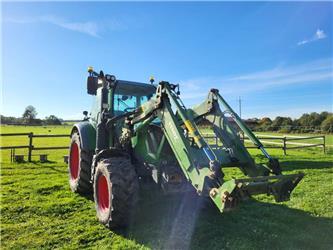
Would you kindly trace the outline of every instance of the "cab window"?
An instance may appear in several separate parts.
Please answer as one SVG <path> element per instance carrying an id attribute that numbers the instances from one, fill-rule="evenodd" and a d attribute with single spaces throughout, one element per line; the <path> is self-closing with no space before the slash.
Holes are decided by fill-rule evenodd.
<path id="1" fill-rule="evenodd" d="M 120 113 L 132 111 L 138 106 L 138 101 L 136 96 L 116 94 L 114 98 L 114 107 L 115 111 Z"/>

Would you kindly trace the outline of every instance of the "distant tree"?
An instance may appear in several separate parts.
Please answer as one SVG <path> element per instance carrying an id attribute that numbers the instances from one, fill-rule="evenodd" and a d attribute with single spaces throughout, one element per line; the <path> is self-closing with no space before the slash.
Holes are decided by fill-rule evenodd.
<path id="1" fill-rule="evenodd" d="M 258 122 L 261 124 L 271 124 L 272 122 L 272 121 L 269 117 L 265 117 L 263 118 Z"/>
<path id="2" fill-rule="evenodd" d="M 323 121 L 321 116 L 319 116 L 321 115 L 315 112 L 311 112 L 313 113 L 310 113 L 310 120 L 311 126 L 316 127 L 316 126 L 320 126 L 321 122 Z"/>
<path id="3" fill-rule="evenodd" d="M 313 112 L 309 114 L 304 114 L 298 119 L 297 120 L 297 124 L 299 128 L 298 131 L 301 132 L 313 132 L 319 130 L 321 127 L 322 122 L 328 117 L 331 113 L 325 111 L 320 113 Z"/>
<path id="4" fill-rule="evenodd" d="M 282 125 L 284 118 L 279 116 L 277 116 L 272 123 L 272 130 L 275 131 L 279 130 Z"/>
<path id="5" fill-rule="evenodd" d="M 18 120 L 20 119 L 13 117 L 8 117 L 1 115 L 1 123 L 4 124 L 14 124 L 18 123 Z"/>
<path id="6" fill-rule="evenodd" d="M 293 120 L 289 117 L 285 118 L 284 118 L 280 128 L 279 132 L 286 133 L 290 133 L 293 129 Z"/>
<path id="7" fill-rule="evenodd" d="M 33 124 L 35 119 L 36 119 L 37 113 L 36 108 L 31 105 L 30 105 L 26 107 L 24 112 L 22 116 L 23 120 L 24 118 L 25 123 L 29 124 Z"/>
<path id="8" fill-rule="evenodd" d="M 31 125 L 42 125 L 43 124 L 43 120 L 39 119 L 33 119 Z"/>
<path id="9" fill-rule="evenodd" d="M 46 117 L 44 123 L 47 125 L 61 125 L 61 122 L 59 118 L 54 115 L 50 115 L 49 117 Z"/>
<path id="10" fill-rule="evenodd" d="M 302 126 L 311 126 L 311 118 L 309 114 L 306 113 L 302 115 L 298 120 L 299 125 Z"/>
<path id="11" fill-rule="evenodd" d="M 322 131 L 329 133 L 333 133 L 333 115 L 328 115 L 325 120 L 321 123 L 321 127 Z"/>
<path id="12" fill-rule="evenodd" d="M 326 111 L 322 112 L 320 114 L 321 123 L 322 122 L 330 115 L 331 115 L 333 114 Z"/>
<path id="13" fill-rule="evenodd" d="M 249 118 L 251 119 L 244 120 L 245 124 L 252 130 L 256 130 L 258 126 L 259 119 L 257 118 Z"/>
<path id="14" fill-rule="evenodd" d="M 291 131 L 293 127 L 293 120 L 291 118 L 287 117 L 283 117 L 277 116 L 272 123 L 272 127 L 273 131 L 277 131 L 286 133 Z"/>
<path id="15" fill-rule="evenodd" d="M 267 131 L 271 130 L 272 121 L 269 117 L 265 117 L 263 118 L 258 122 L 257 131 Z"/>

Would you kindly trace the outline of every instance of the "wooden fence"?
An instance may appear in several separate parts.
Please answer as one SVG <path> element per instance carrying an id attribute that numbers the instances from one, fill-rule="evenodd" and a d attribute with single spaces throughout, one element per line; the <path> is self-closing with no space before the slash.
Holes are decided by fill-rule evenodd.
<path id="1" fill-rule="evenodd" d="M 303 148 L 314 147 L 322 147 L 324 154 L 326 150 L 326 146 L 325 135 L 320 136 L 298 137 L 290 137 L 258 136 L 257 138 L 264 144 L 265 148 L 271 148 L 282 149 L 285 155 L 287 154 L 287 150 L 299 149 Z M 17 136 L 27 136 L 29 140 L 27 145 L 7 146 L 0 146 L 0 150 L 10 149 L 10 150 L 21 149 L 28 149 L 28 161 L 31 162 L 33 153 L 33 151 L 44 150 L 53 150 L 68 149 L 68 146 L 63 146 L 41 147 L 35 147 L 33 144 L 33 138 L 40 138 L 63 137 L 71 137 L 67 134 L 42 135 L 40 134 L 36 135 L 31 132 L 29 133 L 8 133 L 0 134 L 0 137 Z M 295 143 L 295 141 L 309 140 L 318 139 L 322 141 L 319 143 Z M 218 145 L 218 139 L 216 136 L 212 136 L 212 134 L 208 134 L 203 137 L 209 140 L 214 138 L 216 145 Z M 244 137 L 240 139 L 242 139 L 244 143 L 246 142 L 250 142 L 249 138 Z M 254 145 L 246 145 L 247 148 L 258 148 Z"/>
<path id="2" fill-rule="evenodd" d="M 326 153 L 326 144 L 325 135 L 321 135 L 319 136 L 303 136 L 291 137 L 285 136 L 281 137 L 275 136 L 257 136 L 257 138 L 261 141 L 265 148 L 279 149 L 283 150 L 285 156 L 287 154 L 287 150 L 291 150 L 304 148 L 315 147 L 322 147 L 324 153 Z M 245 143 L 250 142 L 247 144 L 245 144 L 246 148 L 257 148 L 250 140 L 249 138 L 242 136 L 241 135 L 241 140 Z M 204 138 L 210 140 L 214 140 L 216 145 L 218 145 L 218 138 L 213 134 L 203 134 Z M 306 143 L 294 142 L 296 141 L 300 141 L 304 140 L 320 140 L 320 142 L 316 143 Z"/>
<path id="3" fill-rule="evenodd" d="M 62 146 L 42 147 L 35 147 L 33 144 L 33 138 L 37 138 L 66 137 L 70 138 L 70 135 L 66 134 L 59 134 L 49 135 L 45 134 L 45 135 L 40 134 L 36 135 L 32 132 L 28 133 L 4 133 L 0 134 L 0 137 L 8 137 L 23 136 L 27 136 L 29 140 L 27 145 L 4 146 L 0 146 L 0 150 L 4 150 L 9 149 L 15 152 L 15 149 L 28 149 L 28 162 L 31 162 L 32 160 L 33 151 L 44 150 L 54 150 L 67 149 L 70 147 L 68 146 Z M 12 156 L 12 151 L 11 153 L 11 158 Z"/>
<path id="4" fill-rule="evenodd" d="M 284 137 L 264 136 L 258 136 L 257 138 L 264 144 L 265 148 L 278 148 L 283 150 L 285 156 L 287 154 L 287 150 L 291 150 L 298 149 L 313 147 L 322 147 L 324 153 L 326 153 L 326 142 L 324 134 L 319 136 L 310 136 L 294 137 L 282 136 Z M 305 142 L 307 143 L 298 142 L 300 141 L 304 141 L 305 140 L 321 140 L 317 143 L 311 143 Z M 249 138 L 244 137 L 243 140 L 245 142 L 250 142 Z M 245 146 L 248 148 L 258 148 L 254 145 L 252 146 Z M 273 145 L 278 145 L 276 146 L 271 146 Z"/>

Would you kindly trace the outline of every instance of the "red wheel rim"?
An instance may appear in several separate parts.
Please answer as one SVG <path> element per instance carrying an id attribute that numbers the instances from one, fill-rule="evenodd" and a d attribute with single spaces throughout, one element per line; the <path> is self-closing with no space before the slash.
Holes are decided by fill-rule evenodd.
<path id="1" fill-rule="evenodd" d="M 97 187 L 98 209 L 102 212 L 103 212 L 109 209 L 109 192 L 107 180 L 105 176 L 103 175 L 98 176 Z"/>
<path id="2" fill-rule="evenodd" d="M 71 144 L 70 157 L 70 172 L 71 178 L 72 180 L 76 180 L 78 178 L 79 172 L 79 147 L 77 143 L 73 142 L 72 146 Z"/>

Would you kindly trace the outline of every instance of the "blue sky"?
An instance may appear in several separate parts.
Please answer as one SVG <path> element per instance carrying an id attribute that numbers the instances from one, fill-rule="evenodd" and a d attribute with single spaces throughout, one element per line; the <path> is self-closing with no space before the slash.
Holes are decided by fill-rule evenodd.
<path id="1" fill-rule="evenodd" d="M 2 114 L 6 115 L 21 116 L 27 104 L 35 106 L 40 118 L 53 114 L 65 119 L 81 119 L 83 110 L 90 110 L 93 98 L 86 94 L 87 66 L 92 65 L 97 70 L 102 69 L 120 79 L 148 82 L 149 76 L 154 74 L 156 81 L 165 80 L 180 84 L 182 96 L 187 107 L 201 102 L 211 87 L 218 88 L 230 105 L 238 110 L 238 96 L 242 98 L 242 116 L 246 118 L 269 116 L 273 118 L 278 115 L 296 117 L 306 112 L 332 111 L 333 91 L 333 76 L 332 33 L 333 3 L 317 3 L 303 2 L 299 3 L 275 2 L 246 3 L 218 2 L 203 3 L 195 2 L 173 2 L 123 3 L 109 2 L 91 3 L 87 2 L 63 3 L 2 3 Z"/>

